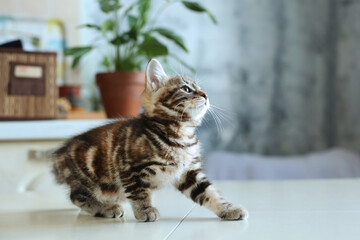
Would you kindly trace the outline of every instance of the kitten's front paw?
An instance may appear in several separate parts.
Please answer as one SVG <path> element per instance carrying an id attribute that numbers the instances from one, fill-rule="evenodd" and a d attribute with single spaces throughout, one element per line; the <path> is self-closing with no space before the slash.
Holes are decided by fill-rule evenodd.
<path id="1" fill-rule="evenodd" d="M 118 204 L 108 204 L 110 205 L 106 206 L 102 209 L 96 212 L 94 216 L 97 217 L 114 218 L 119 218 L 123 216 L 124 215 L 124 211 L 122 207 Z"/>
<path id="2" fill-rule="evenodd" d="M 248 218 L 248 213 L 246 209 L 240 206 L 236 206 L 228 205 L 219 215 L 219 217 L 225 220 L 244 220 Z"/>
<path id="3" fill-rule="evenodd" d="M 145 207 L 143 208 L 138 210 L 134 213 L 136 218 L 136 219 L 140 221 L 151 222 L 155 221 L 159 219 L 159 211 L 154 207 Z"/>

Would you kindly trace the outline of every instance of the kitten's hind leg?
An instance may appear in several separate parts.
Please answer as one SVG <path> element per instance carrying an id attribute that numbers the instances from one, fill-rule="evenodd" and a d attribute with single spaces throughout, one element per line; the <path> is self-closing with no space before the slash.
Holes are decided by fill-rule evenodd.
<path id="1" fill-rule="evenodd" d="M 76 190 L 72 190 L 70 196 L 71 201 L 78 207 L 96 217 L 115 218 L 119 218 L 123 216 L 124 212 L 123 208 L 117 203 L 110 203 L 106 204 L 102 203 L 89 191 L 85 189 L 78 189 Z"/>

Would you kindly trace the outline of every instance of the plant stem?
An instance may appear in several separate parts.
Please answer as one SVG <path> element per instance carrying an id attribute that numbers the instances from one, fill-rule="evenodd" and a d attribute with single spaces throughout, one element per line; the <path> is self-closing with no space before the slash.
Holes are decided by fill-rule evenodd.
<path id="1" fill-rule="evenodd" d="M 121 67 L 120 64 L 121 66 L 120 61 L 120 46 L 117 46 L 116 53 L 116 57 L 115 70 L 118 71 L 119 71 Z"/>
<path id="2" fill-rule="evenodd" d="M 116 50 L 115 67 L 115 71 L 119 71 L 121 68 L 121 60 L 120 45 L 118 45 L 116 46 Z M 116 10 L 114 15 L 115 19 L 114 20 L 115 24 L 114 31 L 115 37 L 118 37 L 119 35 L 119 30 L 120 32 L 119 25 L 118 10 Z"/>

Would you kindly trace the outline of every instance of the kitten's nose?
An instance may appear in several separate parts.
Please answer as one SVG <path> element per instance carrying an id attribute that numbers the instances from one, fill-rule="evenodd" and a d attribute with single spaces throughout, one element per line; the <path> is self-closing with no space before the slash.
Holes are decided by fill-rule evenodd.
<path id="1" fill-rule="evenodd" d="M 206 100 L 207 100 L 207 94 L 205 92 L 201 92 L 200 95 L 201 96 Z"/>

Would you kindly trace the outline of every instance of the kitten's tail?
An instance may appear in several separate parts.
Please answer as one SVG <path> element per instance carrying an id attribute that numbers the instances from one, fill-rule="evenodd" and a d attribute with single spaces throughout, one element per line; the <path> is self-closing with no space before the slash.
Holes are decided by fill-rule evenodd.
<path id="1" fill-rule="evenodd" d="M 64 158 L 62 153 L 61 155 L 62 148 L 58 149 L 38 150 L 29 150 L 28 155 L 28 159 L 33 161 L 42 162 L 49 162 L 49 160 L 52 164 L 52 172 L 55 176 L 56 180 L 59 184 L 65 183 L 65 178 L 61 172 L 62 166 L 64 166 Z"/>
<path id="2" fill-rule="evenodd" d="M 53 165 L 52 168 L 52 173 L 53 173 L 58 184 L 64 184 L 66 183 L 66 179 L 63 173 L 64 169 L 65 163 L 64 157 L 62 155 L 64 154 L 61 154 L 64 149 L 62 148 L 64 147 L 57 149 L 58 150 L 52 152 L 52 156 L 51 157 Z"/>
<path id="3" fill-rule="evenodd" d="M 56 163 L 53 164 L 52 172 L 54 175 L 57 183 L 60 184 L 65 184 L 66 182 L 65 177 L 62 175 L 58 169 L 58 166 L 57 168 Z"/>

